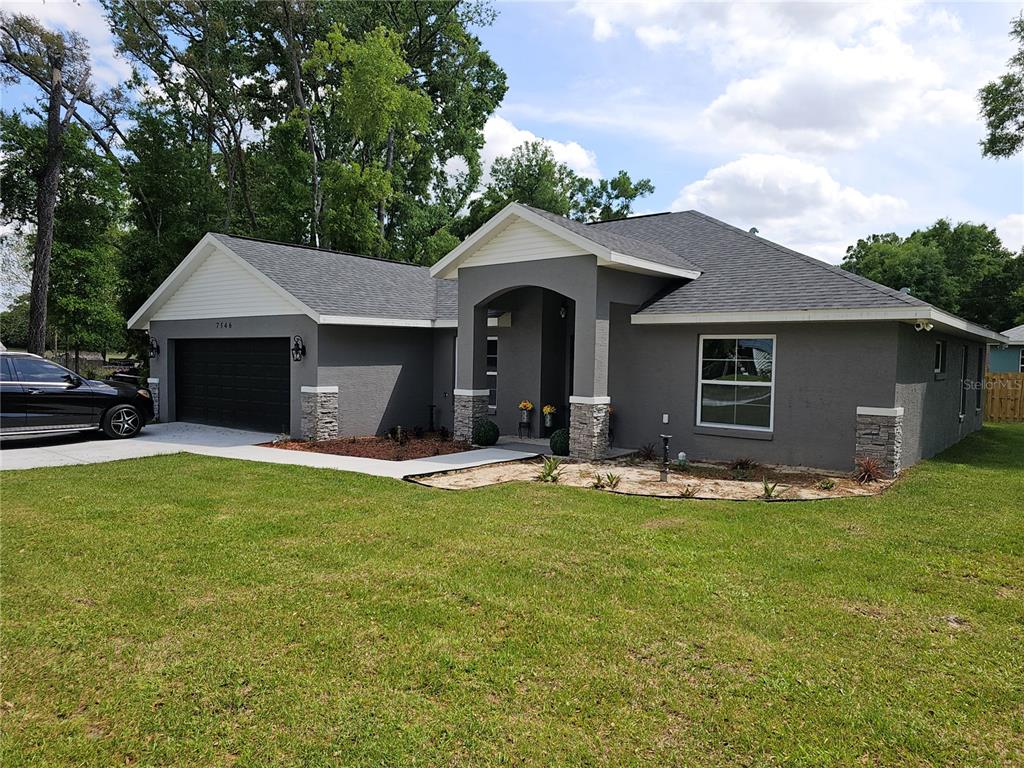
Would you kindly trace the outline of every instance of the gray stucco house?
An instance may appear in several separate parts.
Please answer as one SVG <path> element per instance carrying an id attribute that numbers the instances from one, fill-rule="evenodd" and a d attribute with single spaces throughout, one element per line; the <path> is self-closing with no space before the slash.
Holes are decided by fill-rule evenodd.
<path id="1" fill-rule="evenodd" d="M 690 210 L 583 225 L 524 205 L 510 204 L 432 268 L 211 233 L 204 238 L 130 320 L 130 328 L 148 329 L 152 342 L 151 371 L 162 420 L 190 420 L 316 437 L 380 433 L 395 425 L 444 425 L 466 438 L 476 420 L 491 418 L 504 434 L 517 434 L 520 399 L 556 406 L 558 423 L 570 426 L 572 455 L 598 458 L 610 444 L 634 448 L 672 433 L 672 450 L 707 459 L 753 458 L 757 461 L 848 470 L 855 455 L 874 454 L 895 472 L 945 448 L 981 426 L 986 344 L 1005 338 L 923 302 Z"/>

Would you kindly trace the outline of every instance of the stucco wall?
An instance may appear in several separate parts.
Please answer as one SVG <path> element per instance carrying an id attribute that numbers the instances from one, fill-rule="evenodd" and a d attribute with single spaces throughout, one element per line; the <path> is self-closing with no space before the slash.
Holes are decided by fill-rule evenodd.
<path id="1" fill-rule="evenodd" d="M 769 324 L 761 326 L 638 326 L 629 323 L 630 305 L 612 305 L 610 393 L 614 416 L 615 445 L 633 447 L 660 442 L 659 433 L 672 434 L 671 452 L 686 451 L 690 457 L 718 460 L 749 457 L 759 461 L 849 470 L 853 461 L 857 406 L 893 407 L 897 360 L 897 327 L 895 323 Z M 765 434 L 706 429 L 696 426 L 698 335 L 715 333 L 749 335 L 776 334 L 774 428 L 769 440 Z M 662 413 L 669 413 L 669 425 L 662 424 Z"/>
<path id="2" fill-rule="evenodd" d="M 984 352 L 984 344 L 934 332 L 917 332 L 910 325 L 900 324 L 898 333 L 899 349 L 895 405 L 904 407 L 903 440 L 903 465 L 908 466 L 936 454 L 982 426 L 983 414 L 976 406 L 976 389 L 967 391 L 965 414 L 962 421 L 959 414 L 962 363 L 965 347 L 967 354 L 966 377 L 969 383 L 977 380 L 978 355 Z M 945 376 L 934 374 L 935 342 L 943 339 L 947 341 L 947 363 Z"/>
<path id="3" fill-rule="evenodd" d="M 279 315 L 281 316 L 231 317 L 207 319 L 151 321 L 149 334 L 158 340 L 161 354 L 150 360 L 150 376 L 160 379 L 160 420 L 175 421 L 174 363 L 175 340 L 192 338 L 211 339 L 282 337 L 290 340 L 295 335 L 301 335 L 307 348 L 307 355 L 302 362 L 291 362 L 290 399 L 290 427 L 292 436 L 299 437 L 301 430 L 301 410 L 300 387 L 316 385 L 317 335 L 315 323 L 306 315 Z"/>
<path id="4" fill-rule="evenodd" d="M 455 384 L 454 377 L 454 365 L 456 334 L 456 329 L 438 329 L 433 332 L 433 403 L 437 406 L 435 410 L 435 427 L 445 426 L 450 431 L 454 426 L 454 407 L 453 392 Z"/>
<path id="5" fill-rule="evenodd" d="M 1022 346 L 1011 346 L 1003 349 L 998 346 L 993 346 L 989 348 L 989 355 L 988 368 L 991 373 L 1013 372 L 1019 372 L 1021 359 Z"/>
<path id="6" fill-rule="evenodd" d="M 409 428 L 428 425 L 430 405 L 433 401 L 434 329 L 351 326 L 321 326 L 319 336 L 319 365 L 317 386 L 339 386 L 339 430 L 343 436 L 381 434 L 397 424 Z"/>

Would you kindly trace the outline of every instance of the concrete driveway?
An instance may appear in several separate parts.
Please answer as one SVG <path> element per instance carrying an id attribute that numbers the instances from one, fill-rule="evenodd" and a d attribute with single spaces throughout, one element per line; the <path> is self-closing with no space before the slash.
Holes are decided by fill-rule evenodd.
<path id="1" fill-rule="evenodd" d="M 298 451 L 258 446 L 273 440 L 276 435 L 180 422 L 149 424 L 138 437 L 125 440 L 112 440 L 97 432 L 41 438 L 6 438 L 0 442 L 0 471 L 79 464 L 89 464 L 183 452 L 253 461 L 349 471 L 395 479 L 531 458 L 540 454 L 529 445 L 498 446 L 406 461 L 392 461 Z"/>
<path id="2" fill-rule="evenodd" d="M 10 470 L 78 464 L 88 464 L 182 452 L 215 453 L 220 449 L 248 446 L 272 440 L 276 435 L 180 422 L 149 424 L 137 437 L 125 440 L 108 439 L 99 431 L 47 437 L 9 437 L 0 441 L 0 470 Z"/>

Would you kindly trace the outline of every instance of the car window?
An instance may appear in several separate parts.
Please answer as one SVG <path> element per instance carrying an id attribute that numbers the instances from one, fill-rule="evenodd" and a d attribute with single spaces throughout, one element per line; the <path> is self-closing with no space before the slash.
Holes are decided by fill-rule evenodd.
<path id="1" fill-rule="evenodd" d="M 14 365 L 20 379 L 24 382 L 42 382 L 61 383 L 65 382 L 65 376 L 69 375 L 69 371 L 58 365 L 43 359 L 28 357 L 13 358 Z"/>
<path id="2" fill-rule="evenodd" d="M 0 380 L 5 382 L 14 380 L 13 372 L 10 367 L 9 360 L 6 356 L 0 359 Z"/>

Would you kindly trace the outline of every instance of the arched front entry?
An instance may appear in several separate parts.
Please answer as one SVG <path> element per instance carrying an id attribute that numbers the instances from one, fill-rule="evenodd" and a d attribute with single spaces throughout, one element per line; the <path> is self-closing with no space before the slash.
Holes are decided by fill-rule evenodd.
<path id="1" fill-rule="evenodd" d="M 608 337 L 608 304 L 599 310 L 598 272 L 594 256 L 585 255 L 555 259 L 472 267 L 459 270 L 459 307 L 455 401 L 455 436 L 469 440 L 475 422 L 492 417 L 505 434 L 515 434 L 516 402 L 528 398 L 539 408 L 548 402 L 560 410 L 559 424 L 570 427 L 570 453 L 583 458 L 600 458 L 608 451 L 609 400 L 607 393 Z M 534 414 L 533 434 L 543 434 L 541 414 Z M 497 369 L 487 367 L 497 352 Z M 499 342 L 488 355 L 488 340 Z M 507 314 L 507 334 L 499 325 Z M 508 343 L 501 345 L 501 336 L 506 336 Z"/>

